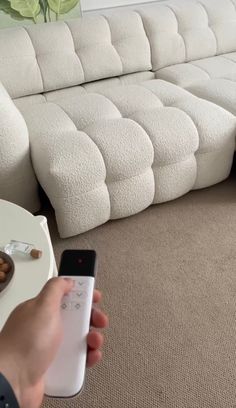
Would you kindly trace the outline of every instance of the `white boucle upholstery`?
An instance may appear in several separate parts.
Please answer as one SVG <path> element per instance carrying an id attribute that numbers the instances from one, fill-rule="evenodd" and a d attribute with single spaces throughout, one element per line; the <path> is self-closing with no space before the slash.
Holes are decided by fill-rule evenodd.
<path id="1" fill-rule="evenodd" d="M 226 79 L 217 79 L 199 83 L 195 85 L 189 86 L 189 91 L 198 96 L 214 103 L 222 107 L 236 116 L 236 77 L 234 82 Z"/>
<path id="2" fill-rule="evenodd" d="M 154 71 L 174 64 L 182 63 L 236 51 L 236 4 L 230 0 L 170 0 L 139 9 L 138 12 L 142 18 L 146 33 L 150 42 L 152 53 L 152 68 Z"/>
<path id="3" fill-rule="evenodd" d="M 235 148 L 236 120 L 236 0 L 167 0 L 133 10 L 106 15 L 97 15 L 69 21 L 0 30 L 0 79 L 6 89 L 0 86 L 0 135 L 1 139 L 0 188 L 0 197 L 9 199 L 27 208 L 38 209 L 38 202 L 34 172 L 54 207 L 61 236 L 66 237 L 84 232 L 109 220 L 128 216 L 137 213 L 150 205 L 174 199 L 193 189 L 207 187 L 224 179 L 229 175 Z"/>
<path id="4" fill-rule="evenodd" d="M 155 75 L 157 79 L 162 79 L 173 83 L 182 87 L 186 88 L 196 83 L 208 80 L 215 79 L 227 79 L 232 81 L 236 81 L 236 52 L 232 52 L 234 53 L 225 54 L 218 56 L 209 58 L 205 58 L 200 60 L 192 61 L 188 63 L 173 65 L 156 71 Z"/>
<path id="5" fill-rule="evenodd" d="M 128 12 L 111 16 L 95 16 L 63 22 L 33 25 L 26 28 L 20 27 L 12 29 L 0 30 L 0 78 L 10 95 L 14 98 L 50 91 L 101 79 L 142 71 L 147 71 L 151 69 L 151 61 L 150 46 L 143 25 L 142 20 L 138 13 Z"/>
<path id="6" fill-rule="evenodd" d="M 156 78 L 162 79 L 183 87 L 195 95 L 215 103 L 219 105 L 235 115 L 236 115 L 236 52 L 226 54 L 210 58 L 206 58 L 201 60 L 193 61 L 189 63 L 175 65 L 158 70 L 155 74 Z"/>
<path id="7" fill-rule="evenodd" d="M 34 211 L 38 210 L 39 206 L 39 202 L 37 194 L 37 183 L 31 163 L 29 152 L 29 142 L 28 131 L 24 119 L 17 109 L 1 83 L 0 84 L 0 196 L 1 198 L 21 205 L 29 210 Z"/>
<path id="8" fill-rule="evenodd" d="M 39 93 L 43 91 L 43 86 L 42 79 L 39 67 L 37 63 L 35 52 L 31 41 L 25 29 L 21 27 L 5 29 L 0 30 L 0 80 L 8 92 L 11 97 L 15 97 Z"/>
<path id="9" fill-rule="evenodd" d="M 152 64 L 156 78 L 165 80 L 185 88 L 195 95 L 217 104 L 236 115 L 236 15 L 236 2 L 232 0 L 170 0 L 143 10 L 139 13 L 143 17 L 144 25 L 152 48 Z"/>
<path id="10" fill-rule="evenodd" d="M 84 232 L 109 220 L 134 214 L 154 203 L 159 203 L 179 197 L 192 189 L 205 187 L 218 182 L 227 177 L 230 171 L 234 151 L 236 127 L 236 119 L 229 113 L 211 103 L 201 100 L 176 86 L 161 80 L 152 80 L 136 85 L 106 87 L 97 94 L 78 87 L 46 93 L 41 100 L 37 97 L 34 104 L 29 98 L 23 98 L 18 105 L 26 121 L 30 133 L 33 164 L 38 178 L 55 209 L 60 235 L 66 237 Z"/>
<path id="11" fill-rule="evenodd" d="M 143 71 L 156 70 L 173 65 L 215 56 L 236 51 L 236 4 L 231 0 L 168 0 L 166 1 L 132 11 L 118 12 L 111 15 L 90 16 L 65 22 L 59 22 L 48 24 L 41 24 L 4 30 L 0 30 L 0 78 L 11 97 L 15 98 L 73 86 L 99 80 Z"/>
<path id="12" fill-rule="evenodd" d="M 155 73 L 153 72 L 148 71 L 146 72 L 142 72 L 125 75 L 119 77 L 102 80 L 89 83 L 83 85 L 84 89 L 90 92 L 98 92 L 108 88 L 120 85 L 127 86 L 125 85 L 138 84 L 147 80 L 155 79 Z"/>

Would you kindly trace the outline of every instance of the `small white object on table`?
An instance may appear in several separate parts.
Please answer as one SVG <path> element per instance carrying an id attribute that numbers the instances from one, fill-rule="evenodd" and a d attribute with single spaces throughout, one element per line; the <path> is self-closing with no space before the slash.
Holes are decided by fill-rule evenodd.
<path id="1" fill-rule="evenodd" d="M 10 314 L 17 305 L 36 296 L 48 280 L 54 276 L 57 276 L 57 269 L 56 265 L 46 217 L 42 216 L 34 216 L 24 209 L 12 203 L 0 199 L 0 245 L 1 249 L 12 240 L 26 242 L 32 244 L 38 249 L 42 251 L 42 257 L 38 259 L 34 259 L 30 255 L 18 254 L 11 255 L 15 265 L 15 272 L 12 280 L 6 290 L 0 293 L 0 331 Z"/>

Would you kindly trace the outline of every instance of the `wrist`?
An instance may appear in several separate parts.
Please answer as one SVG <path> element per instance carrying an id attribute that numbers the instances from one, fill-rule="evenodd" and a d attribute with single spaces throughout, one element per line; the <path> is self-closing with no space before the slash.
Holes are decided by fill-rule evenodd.
<path id="1" fill-rule="evenodd" d="M 11 386 L 14 392 L 16 398 L 18 402 L 20 408 L 24 408 L 23 401 L 23 389 L 21 385 L 20 368 L 11 352 L 10 354 L 3 345 L 1 341 L 0 342 L 0 373 L 4 376 Z"/>
<path id="2" fill-rule="evenodd" d="M 13 390 L 18 403 L 20 408 L 39 408 L 41 404 L 41 399 L 39 402 L 35 395 L 35 387 L 29 383 L 25 370 L 24 363 L 19 360 L 13 353 L 6 352 L 2 345 L 0 340 L 0 349 L 5 351 L 4 352 L 0 351 L 0 373 L 4 376 L 11 386 Z M 39 388 L 43 388 L 43 384 L 39 384 Z M 42 393 L 43 396 L 43 390 Z"/>
<path id="3" fill-rule="evenodd" d="M 20 408 L 38 408 L 41 406 L 42 400 L 44 393 L 44 382 L 43 377 L 38 381 L 36 383 L 32 377 L 32 373 L 28 372 L 26 362 L 24 358 L 15 351 L 15 347 L 11 347 L 5 341 L 4 337 L 0 334 L 0 372 L 4 376 L 11 386 L 14 392 L 16 398 L 18 402 Z"/>

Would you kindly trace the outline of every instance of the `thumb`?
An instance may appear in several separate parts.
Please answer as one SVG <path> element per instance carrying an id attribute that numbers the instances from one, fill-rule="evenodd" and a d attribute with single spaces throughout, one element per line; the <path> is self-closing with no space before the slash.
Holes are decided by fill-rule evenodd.
<path id="1" fill-rule="evenodd" d="M 49 306 L 53 306 L 53 308 L 61 306 L 60 305 L 63 297 L 67 294 L 73 289 L 74 283 L 72 279 L 56 278 L 51 278 L 47 283 L 42 290 L 38 296 L 39 300 L 40 300 L 41 304 L 46 304 Z"/>

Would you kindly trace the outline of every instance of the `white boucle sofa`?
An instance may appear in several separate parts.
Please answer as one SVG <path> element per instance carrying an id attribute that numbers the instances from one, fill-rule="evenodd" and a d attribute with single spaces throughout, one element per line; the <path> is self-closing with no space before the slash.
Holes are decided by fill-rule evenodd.
<path id="1" fill-rule="evenodd" d="M 193 189 L 203 188 L 224 180 L 230 173 L 235 147 L 236 125 L 235 111 L 236 49 L 236 0 L 170 0 L 137 9 L 104 16 L 100 15 L 69 21 L 0 30 L 0 137 L 1 141 L 0 160 L 0 197 L 16 202 L 33 211 L 39 208 L 36 178 L 46 192 L 55 210 L 60 236 L 67 237 L 81 233 L 104 223 L 109 220 L 133 215 L 151 205 L 174 199 Z"/>

